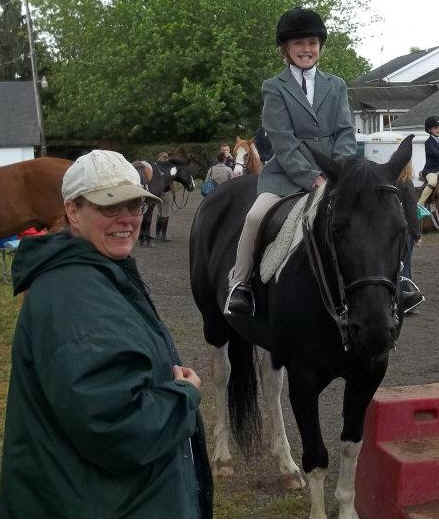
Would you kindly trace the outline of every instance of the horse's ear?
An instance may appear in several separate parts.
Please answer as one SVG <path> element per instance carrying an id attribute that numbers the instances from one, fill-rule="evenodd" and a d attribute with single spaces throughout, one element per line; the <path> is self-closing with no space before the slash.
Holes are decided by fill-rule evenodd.
<path id="1" fill-rule="evenodd" d="M 317 164 L 322 170 L 322 171 L 331 181 L 336 182 L 339 174 L 338 173 L 340 170 L 340 166 L 333 160 L 326 155 L 316 150 L 309 148 L 310 151 L 314 159 Z"/>
<path id="2" fill-rule="evenodd" d="M 414 134 L 410 134 L 401 142 L 398 148 L 392 155 L 387 165 L 391 173 L 391 179 L 389 180 L 395 181 L 399 176 L 404 168 L 409 162 L 412 156 L 412 141 L 415 136 Z"/>

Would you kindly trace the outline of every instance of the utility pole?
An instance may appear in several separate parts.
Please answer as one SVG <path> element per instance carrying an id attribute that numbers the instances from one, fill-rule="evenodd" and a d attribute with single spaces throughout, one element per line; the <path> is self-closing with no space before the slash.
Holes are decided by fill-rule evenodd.
<path id="1" fill-rule="evenodd" d="M 34 48 L 32 24 L 29 8 L 28 0 L 24 0 L 26 12 L 26 19 L 29 43 L 33 83 L 34 93 L 40 137 L 41 152 L 41 156 L 47 156 L 47 150 L 44 130 L 42 109 L 41 104 L 38 87 L 38 81 L 36 59 Z"/>

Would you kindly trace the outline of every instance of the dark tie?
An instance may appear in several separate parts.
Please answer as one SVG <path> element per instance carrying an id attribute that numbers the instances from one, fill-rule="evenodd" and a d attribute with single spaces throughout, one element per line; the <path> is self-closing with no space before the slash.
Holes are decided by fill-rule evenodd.
<path id="1" fill-rule="evenodd" d="M 304 76 L 303 71 L 302 72 L 302 88 L 305 94 L 306 95 L 307 95 L 307 91 L 306 80 Z"/>

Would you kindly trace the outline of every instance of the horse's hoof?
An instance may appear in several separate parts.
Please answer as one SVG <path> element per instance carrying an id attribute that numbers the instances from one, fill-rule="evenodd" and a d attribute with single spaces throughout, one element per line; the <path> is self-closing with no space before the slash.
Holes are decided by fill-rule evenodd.
<path id="1" fill-rule="evenodd" d="M 285 474 L 280 476 L 280 481 L 282 488 L 286 491 L 302 489 L 307 485 L 299 472 L 295 474 Z"/>
<path id="2" fill-rule="evenodd" d="M 212 472 L 213 476 L 218 477 L 229 477 L 234 475 L 234 470 L 232 465 L 228 462 L 215 462 L 212 468 Z"/>

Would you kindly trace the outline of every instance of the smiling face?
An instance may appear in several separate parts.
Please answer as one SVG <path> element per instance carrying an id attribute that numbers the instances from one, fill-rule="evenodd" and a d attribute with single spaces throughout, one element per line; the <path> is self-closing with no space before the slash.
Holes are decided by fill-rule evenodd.
<path id="1" fill-rule="evenodd" d="M 114 260 L 120 260 L 125 258 L 130 255 L 138 238 L 143 215 L 132 216 L 126 206 L 122 209 L 119 215 L 113 217 L 109 217 L 102 215 L 95 205 L 90 203 L 81 197 L 78 201 L 65 201 L 65 208 L 71 231 L 74 236 L 79 236 L 92 243 L 100 253 Z"/>
<path id="2" fill-rule="evenodd" d="M 302 69 L 309 69 L 313 67 L 319 59 L 320 53 L 320 41 L 318 37 L 311 36 L 312 37 L 308 37 L 289 40 L 286 44 L 286 51 L 292 63 Z"/>
<path id="3" fill-rule="evenodd" d="M 436 137 L 439 137 L 439 126 L 435 126 L 430 129 L 431 136 L 432 135 Z"/>

